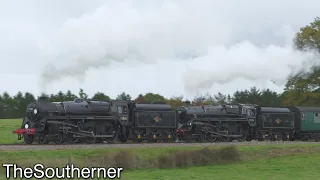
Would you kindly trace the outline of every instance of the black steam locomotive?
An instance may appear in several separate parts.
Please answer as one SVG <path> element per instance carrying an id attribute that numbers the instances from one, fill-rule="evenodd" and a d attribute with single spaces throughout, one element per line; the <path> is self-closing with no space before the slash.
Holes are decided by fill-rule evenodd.
<path id="1" fill-rule="evenodd" d="M 307 126 L 305 122 L 314 120 L 304 118 L 302 114 L 307 113 L 311 113 L 308 108 L 290 107 L 286 108 L 282 107 L 263 107 L 253 104 L 237 104 L 194 106 L 187 105 L 178 107 L 174 111 L 169 104 L 138 104 L 133 101 L 121 101 L 117 100 L 103 101 L 95 101 L 80 99 L 75 99 L 74 101 L 58 102 L 49 102 L 45 98 L 28 105 L 25 116 L 20 129 L 14 131 L 18 136 L 19 140 L 23 138 L 25 143 L 30 144 L 36 141 L 41 144 L 45 144 L 51 141 L 58 144 L 67 143 L 99 143 L 103 142 L 114 143 L 115 141 L 126 142 L 131 139 L 134 142 L 140 142 L 144 140 L 151 142 L 156 142 L 160 140 L 167 142 L 171 142 L 175 140 L 183 140 L 189 142 L 193 140 L 215 142 L 219 141 L 228 142 L 235 140 L 240 141 L 250 141 L 254 139 L 261 141 L 266 139 L 273 140 L 281 139 L 282 140 L 309 139 L 320 137 L 320 127 L 317 129 L 308 129 L 316 126 Z M 320 113 L 320 108 L 312 108 L 313 114 Z"/>
<path id="2" fill-rule="evenodd" d="M 139 142 L 143 140 L 154 142 L 160 138 L 166 141 L 168 141 L 174 138 L 177 124 L 176 118 L 176 114 L 168 104 L 137 104 L 132 101 L 121 101 L 117 100 L 105 101 L 91 101 L 78 98 L 73 101 L 59 102 L 50 102 L 45 99 L 40 99 L 39 101 L 29 104 L 26 111 L 26 115 L 23 119 L 22 125 L 20 129 L 14 131 L 18 136 L 19 140 L 23 137 L 25 143 L 30 144 L 36 141 L 41 144 L 45 144 L 51 141 L 60 144 L 65 142 L 70 143 L 77 143 L 81 142 L 90 143 L 97 143 L 105 141 L 111 143 L 117 140 L 125 142 L 129 139 Z"/>

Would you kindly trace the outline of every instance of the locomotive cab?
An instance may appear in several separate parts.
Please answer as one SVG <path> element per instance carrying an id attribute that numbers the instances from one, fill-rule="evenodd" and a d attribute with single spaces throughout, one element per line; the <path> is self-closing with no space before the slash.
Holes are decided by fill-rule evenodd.
<path id="1" fill-rule="evenodd" d="M 256 108 L 255 106 L 257 105 L 242 105 L 240 106 L 241 108 L 241 117 L 242 115 L 245 119 L 246 117 L 248 121 L 251 126 L 255 126 L 256 122 Z"/>
<path id="2" fill-rule="evenodd" d="M 118 107 L 117 105 L 117 110 L 119 118 L 119 120 L 123 123 L 127 121 L 128 119 L 128 106 L 126 105 L 119 105 Z"/>
<path id="3" fill-rule="evenodd" d="M 116 116 L 118 117 L 119 122 L 123 125 L 128 125 L 130 122 L 131 111 L 130 111 L 132 107 L 132 103 L 127 101 L 119 100 L 113 100 L 112 103 L 112 113 Z"/>

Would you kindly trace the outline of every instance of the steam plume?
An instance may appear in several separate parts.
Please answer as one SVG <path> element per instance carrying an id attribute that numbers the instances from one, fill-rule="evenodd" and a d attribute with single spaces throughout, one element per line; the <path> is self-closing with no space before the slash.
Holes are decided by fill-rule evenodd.
<path id="1" fill-rule="evenodd" d="M 93 13 L 85 14 L 80 17 L 66 21 L 60 29 L 49 39 L 44 39 L 41 47 L 45 55 L 47 64 L 42 73 L 42 87 L 67 76 L 77 77 L 82 82 L 86 74 L 93 68 L 111 67 L 115 61 L 119 66 L 130 63 L 138 66 L 152 63 L 155 66 L 165 62 L 168 69 L 164 72 L 180 77 L 185 91 L 189 93 L 195 93 L 202 89 L 210 89 L 213 85 L 230 83 L 239 78 L 245 79 L 261 84 L 272 81 L 278 85 L 282 86 L 289 75 L 309 66 L 310 62 L 314 62 L 314 54 L 309 52 L 304 53 L 293 50 L 291 42 L 294 30 L 284 25 L 275 24 L 271 33 L 278 33 L 267 36 L 281 41 L 282 45 L 275 45 L 276 42 L 268 42 L 269 38 L 264 40 L 265 44 L 252 38 L 255 34 L 264 33 L 268 23 L 277 20 L 268 18 L 255 21 L 252 16 L 258 16 L 267 17 L 271 10 L 277 15 L 283 10 L 273 9 L 273 2 L 265 2 L 260 6 L 252 2 L 249 3 L 256 7 L 250 8 L 234 3 L 209 1 L 198 3 L 194 1 L 164 1 L 160 3 L 139 4 L 128 1 L 107 4 L 100 7 Z M 238 21 L 242 22 L 240 26 L 234 26 Z M 271 8 L 265 12 L 263 8 Z M 280 7 L 287 5 L 279 3 Z M 242 15 L 242 12 L 247 12 L 247 15 Z M 240 34 L 247 38 L 241 38 Z M 177 73 L 169 72 L 169 69 Z"/>

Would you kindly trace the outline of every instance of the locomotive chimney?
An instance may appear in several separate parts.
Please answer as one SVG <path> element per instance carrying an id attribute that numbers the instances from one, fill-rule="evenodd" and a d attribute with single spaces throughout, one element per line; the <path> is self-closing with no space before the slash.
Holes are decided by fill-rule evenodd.
<path id="1" fill-rule="evenodd" d="M 42 95 L 38 97 L 38 101 L 48 101 L 49 100 L 49 96 L 44 94 L 42 94 Z"/>

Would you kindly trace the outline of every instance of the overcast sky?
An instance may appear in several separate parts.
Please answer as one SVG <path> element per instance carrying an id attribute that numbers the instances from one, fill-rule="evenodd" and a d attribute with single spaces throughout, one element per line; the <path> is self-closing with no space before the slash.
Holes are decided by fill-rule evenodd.
<path id="1" fill-rule="evenodd" d="M 232 0 L 197 0 L 166 1 L 162 0 L 153 1 L 147 0 L 116 1 L 94 0 L 54 0 L 40 1 L 30 0 L 26 1 L 2 0 L 0 4 L 0 78 L 1 82 L 0 93 L 6 91 L 13 94 L 20 90 L 24 92 L 28 91 L 38 96 L 41 92 L 50 93 L 71 90 L 76 94 L 81 87 L 90 95 L 98 91 L 103 92 L 113 98 L 118 94 L 124 91 L 135 97 L 140 93 L 154 92 L 169 97 L 173 95 L 182 95 L 188 97 L 207 92 L 214 94 L 218 92 L 229 93 L 254 86 L 261 88 L 269 88 L 279 92 L 283 91 L 283 84 L 294 67 L 296 71 L 306 62 L 312 58 L 311 54 L 295 52 L 292 48 L 292 39 L 294 34 L 299 28 L 308 24 L 319 14 L 320 1 L 312 0 L 305 1 L 297 0 L 263 0 Z M 273 84 L 271 80 L 275 81 L 277 85 Z"/>

